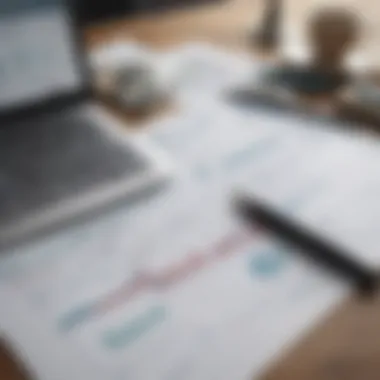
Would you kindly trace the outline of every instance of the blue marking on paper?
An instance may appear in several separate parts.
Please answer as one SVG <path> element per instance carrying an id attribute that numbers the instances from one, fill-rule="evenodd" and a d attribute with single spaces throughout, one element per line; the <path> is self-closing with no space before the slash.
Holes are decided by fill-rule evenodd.
<path id="1" fill-rule="evenodd" d="M 104 333 L 102 337 L 102 343 L 104 347 L 110 350 L 119 350 L 126 347 L 140 338 L 166 319 L 167 315 L 167 309 L 163 306 L 154 306 L 147 311 L 142 315 L 127 323 L 119 328 L 110 330 Z"/>
<path id="2" fill-rule="evenodd" d="M 292 214 L 296 213 L 306 205 L 310 201 L 315 201 L 319 196 L 323 195 L 325 187 L 324 186 L 325 184 L 318 180 L 312 182 L 308 184 L 295 195 L 293 195 L 285 201 L 283 206 L 283 210 Z"/>
<path id="3" fill-rule="evenodd" d="M 212 175 L 212 171 L 210 168 L 203 165 L 198 167 L 197 168 L 196 166 L 194 175 L 196 179 L 200 181 L 204 181 L 208 180 L 211 176 Z"/>
<path id="4" fill-rule="evenodd" d="M 90 318 L 94 315 L 96 315 L 96 303 L 90 304 L 90 303 L 82 306 L 78 308 L 77 307 L 67 313 L 60 318 L 58 322 L 58 327 L 61 332 L 69 332 L 81 324 L 86 320 Z"/>
<path id="5" fill-rule="evenodd" d="M 284 268 L 286 259 L 281 253 L 277 247 L 272 249 L 264 250 L 258 254 L 255 254 L 253 258 L 250 259 L 249 266 L 249 271 L 251 276 L 257 278 L 257 277 L 266 278 L 272 277 L 278 275 Z"/>
<path id="6" fill-rule="evenodd" d="M 269 152 L 274 148 L 277 148 L 275 143 L 279 140 L 271 135 L 271 137 L 258 141 L 237 151 L 232 154 L 225 159 L 222 165 L 228 170 L 233 170 L 237 167 L 239 167 L 251 161 L 251 160 L 264 153 Z"/>
<path id="7" fill-rule="evenodd" d="M 256 141 L 225 156 L 218 163 L 213 166 L 209 164 L 203 163 L 195 167 L 193 174 L 196 179 L 200 181 L 206 181 L 210 179 L 214 173 L 220 169 L 224 172 L 232 172 L 239 169 L 244 166 L 251 163 L 258 158 L 265 158 L 265 154 L 272 152 L 272 149 L 277 147 L 278 139 L 272 136 L 258 141 Z"/>

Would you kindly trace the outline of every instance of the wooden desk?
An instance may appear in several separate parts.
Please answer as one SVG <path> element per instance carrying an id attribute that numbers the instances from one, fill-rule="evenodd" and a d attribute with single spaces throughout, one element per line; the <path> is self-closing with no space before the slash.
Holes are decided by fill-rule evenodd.
<path id="1" fill-rule="evenodd" d="M 311 334 L 285 353 L 283 358 L 261 377 L 265 380 L 380 380 L 380 302 L 353 298 L 340 306 L 338 310 L 319 325 Z M 209 6 L 181 12 L 175 12 L 159 16 L 142 17 L 96 26 L 86 32 L 86 37 L 90 48 L 116 37 L 135 38 L 157 48 L 192 40 L 200 40 L 209 41 L 236 49 L 246 49 L 247 35 L 260 13 L 257 4 L 258 0 L 236 0 L 216 6 Z M 13 362 L 6 350 L 0 348 L 0 380 L 26 380 L 24 376 Z M 305 12 L 306 0 L 291 0 L 294 5 L 294 14 L 295 20 Z M 372 0 L 349 0 L 358 4 L 376 2 Z"/>
<path id="2" fill-rule="evenodd" d="M 190 10 L 170 12 L 159 16 L 155 15 L 122 20 L 118 22 L 112 22 L 93 27 L 87 31 L 86 36 L 89 46 L 92 47 L 116 37 L 133 38 L 157 48 L 164 47 L 187 41 L 199 40 L 208 41 L 236 48 L 245 45 L 248 30 L 253 26 L 253 22 L 259 16 L 258 7 L 254 4 L 259 0 L 235 0 L 212 6 L 205 6 Z"/>

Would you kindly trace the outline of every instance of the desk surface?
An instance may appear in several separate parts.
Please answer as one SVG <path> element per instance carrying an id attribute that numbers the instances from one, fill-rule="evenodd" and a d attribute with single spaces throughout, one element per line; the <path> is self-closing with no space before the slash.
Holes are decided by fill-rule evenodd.
<path id="1" fill-rule="evenodd" d="M 265 374 L 263 380 L 322 380 L 328 379 L 367 380 L 380 378 L 380 322 L 380 301 L 353 299 L 338 309 L 334 314 L 320 324 L 307 338 L 300 342 Z M 90 46 L 94 46 L 116 36 L 122 36 L 127 39 L 132 37 L 158 48 L 193 40 L 202 40 L 233 48 L 247 49 L 248 33 L 260 18 L 260 2 L 256 0 L 232 0 L 221 5 L 207 6 L 196 9 L 170 13 L 158 17 L 154 16 L 119 21 L 95 27 L 88 31 L 87 39 Z M 311 3 L 315 3 L 320 0 L 286 0 L 287 10 L 287 22 L 302 24 Z M 380 4 L 371 0 L 340 0 L 336 3 L 347 4 L 353 7 L 360 7 L 365 18 L 370 19 L 370 15 L 380 11 Z M 363 36 L 363 40 L 380 36 L 378 30 L 370 29 Z"/>
<path id="2" fill-rule="evenodd" d="M 264 376 L 264 380 L 322 380 L 326 379 L 363 380 L 378 380 L 380 376 L 380 322 L 380 301 L 368 301 L 354 298 L 347 303 L 341 306 L 334 314 L 324 321 L 305 339 L 292 349 Z M 236 0 L 216 6 L 206 6 L 196 9 L 168 13 L 158 16 L 148 16 L 112 22 L 94 27 L 85 33 L 90 48 L 116 37 L 134 38 L 156 47 L 161 47 L 192 40 L 205 40 L 229 47 L 246 49 L 247 34 L 259 16 L 258 0 Z M 4 349 L 0 349 L 0 374 L 2 380 L 17 380 L 25 378 Z M 305 13 L 305 0 L 291 0 L 292 18 L 297 19 Z M 377 3 L 372 0 L 349 0 L 354 4 Z"/>

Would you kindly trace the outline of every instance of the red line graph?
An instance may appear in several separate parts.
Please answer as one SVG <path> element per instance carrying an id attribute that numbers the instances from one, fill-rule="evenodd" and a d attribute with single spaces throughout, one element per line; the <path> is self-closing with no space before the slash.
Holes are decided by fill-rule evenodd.
<path id="1" fill-rule="evenodd" d="M 88 320 L 105 314 L 129 302 L 142 293 L 152 291 L 164 291 L 175 286 L 198 273 L 198 272 L 232 256 L 233 255 L 242 253 L 241 248 L 260 237 L 259 231 L 254 232 L 243 229 L 239 229 L 231 232 L 223 236 L 213 244 L 205 249 L 188 253 L 183 260 L 156 272 L 143 271 L 136 274 L 133 279 L 128 279 L 116 288 L 100 298 L 85 305 L 77 306 L 64 315 L 60 320 L 60 324 L 66 330 L 70 330 L 84 323 Z"/>
<path id="2" fill-rule="evenodd" d="M 237 252 L 237 248 L 252 240 L 253 235 L 242 231 L 235 231 L 229 235 L 225 236 L 214 245 L 204 252 L 192 252 L 187 255 L 183 261 L 156 272 L 140 272 L 132 281 L 130 280 L 123 284 L 117 289 L 100 300 L 98 306 L 101 312 L 116 308 L 118 304 L 127 302 L 140 293 L 150 290 L 158 290 L 162 291 L 175 286 L 206 267 L 231 255 Z"/>

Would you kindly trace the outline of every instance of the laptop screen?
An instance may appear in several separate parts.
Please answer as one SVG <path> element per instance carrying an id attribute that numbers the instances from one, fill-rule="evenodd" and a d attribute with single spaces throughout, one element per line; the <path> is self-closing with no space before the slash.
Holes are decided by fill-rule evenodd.
<path id="1" fill-rule="evenodd" d="M 0 113 L 9 109 L 44 100 L 46 98 L 77 91 L 83 86 L 82 79 L 76 58 L 72 41 L 69 11 L 65 0 L 0 0 Z"/>

